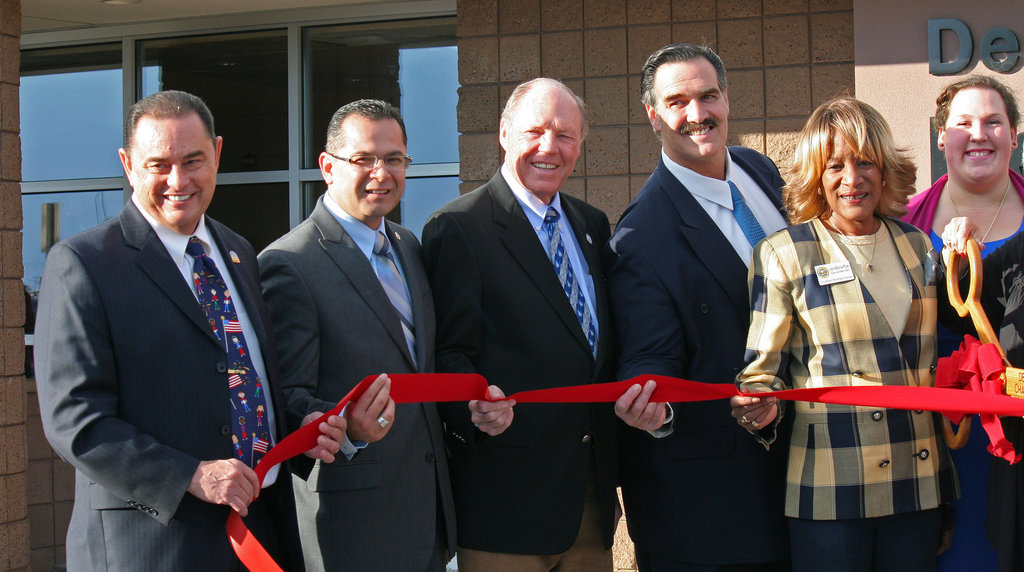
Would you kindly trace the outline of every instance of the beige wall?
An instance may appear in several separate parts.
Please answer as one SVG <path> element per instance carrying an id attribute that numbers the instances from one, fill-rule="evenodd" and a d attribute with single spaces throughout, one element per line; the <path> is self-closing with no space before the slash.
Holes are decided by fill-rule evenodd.
<path id="1" fill-rule="evenodd" d="M 573 177 L 565 190 L 605 210 L 614 224 L 656 165 L 660 147 L 639 104 L 639 72 L 648 54 L 671 42 L 709 43 L 722 57 L 729 71 L 731 112 L 730 137 L 733 144 L 743 144 L 769 154 L 782 168 L 790 162 L 795 136 L 815 105 L 837 94 L 854 90 L 853 0 L 459 0 L 458 11 L 460 100 L 459 115 L 462 192 L 468 191 L 490 178 L 499 166 L 500 153 L 496 132 L 501 107 L 516 83 L 539 76 L 560 78 L 585 99 L 592 112 L 591 131 Z"/>
<path id="2" fill-rule="evenodd" d="M 854 19 L 856 50 L 856 95 L 876 107 L 892 125 L 897 143 L 910 147 L 918 166 L 918 189 L 924 189 L 931 185 L 930 119 L 934 114 L 936 97 L 944 86 L 973 72 L 995 76 L 1012 87 L 1019 95 L 1024 94 L 1024 74 L 1020 74 L 1021 62 L 1016 65 L 1010 74 L 992 72 L 980 62 L 979 42 L 986 31 L 996 27 L 1009 28 L 1024 42 L 1024 8 L 1019 0 L 985 0 L 981 2 L 965 2 L 961 0 L 930 0 L 926 2 L 906 1 L 895 3 L 890 0 L 854 0 Z M 928 67 L 927 21 L 939 18 L 954 18 L 966 23 L 973 37 L 973 60 L 964 71 L 952 76 L 931 76 Z M 945 53 L 955 53 L 955 44 L 948 44 Z"/>
<path id="3" fill-rule="evenodd" d="M 29 569 L 29 523 L 27 507 L 27 492 L 29 485 L 26 477 L 27 457 L 25 426 L 27 404 L 24 373 L 24 293 L 22 283 L 21 231 L 22 227 L 20 181 L 21 160 L 20 155 L 18 86 L 19 82 L 20 0 L 0 0 L 0 569 L 7 570 Z"/>

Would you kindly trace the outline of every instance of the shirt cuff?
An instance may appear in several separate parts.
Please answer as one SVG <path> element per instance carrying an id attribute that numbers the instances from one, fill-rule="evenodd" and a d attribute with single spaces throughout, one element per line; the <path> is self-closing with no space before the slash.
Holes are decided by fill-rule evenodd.
<path id="1" fill-rule="evenodd" d="M 656 438 L 663 438 L 672 434 L 674 430 L 674 410 L 670 403 L 665 403 L 667 410 L 666 419 L 663 425 L 657 429 L 648 431 L 649 434 Z"/>

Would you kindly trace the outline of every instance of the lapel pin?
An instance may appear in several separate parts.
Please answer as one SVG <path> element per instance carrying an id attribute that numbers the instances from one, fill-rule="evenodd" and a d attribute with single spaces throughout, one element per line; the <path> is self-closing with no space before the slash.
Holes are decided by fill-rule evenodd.
<path id="1" fill-rule="evenodd" d="M 586 234 L 585 237 L 586 241 L 590 244 L 592 245 L 593 243 L 591 236 L 588 234 Z"/>
<path id="2" fill-rule="evenodd" d="M 396 241 L 401 239 L 400 238 L 399 234 L 396 230 L 394 233 L 394 237 Z"/>
<path id="3" fill-rule="evenodd" d="M 238 264 L 240 264 L 240 260 L 236 252 L 232 250 L 228 252 L 233 263 Z"/>

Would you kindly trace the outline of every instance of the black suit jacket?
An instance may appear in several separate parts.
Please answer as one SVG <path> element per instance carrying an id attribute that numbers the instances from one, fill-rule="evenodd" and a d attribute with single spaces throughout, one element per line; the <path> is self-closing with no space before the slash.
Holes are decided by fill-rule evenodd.
<path id="1" fill-rule="evenodd" d="M 508 394 L 512 392 L 611 381 L 614 374 L 612 334 L 600 251 L 609 237 L 608 219 L 601 211 L 563 193 L 560 200 L 594 280 L 600 333 L 596 361 L 536 233 L 499 171 L 486 185 L 453 201 L 432 215 L 424 228 L 423 241 L 427 270 L 434 294 L 438 320 L 437 370 L 447 372 L 477 372 Z M 511 426 L 499 436 L 488 438 L 472 426 L 465 402 L 442 408 L 452 455 L 451 466 L 461 547 L 503 553 L 554 554 L 569 549 L 579 530 L 592 457 L 597 471 L 606 545 L 611 546 L 614 523 L 617 424 L 611 404 L 583 405 L 517 404 Z"/>
<path id="2" fill-rule="evenodd" d="M 610 241 L 607 262 L 611 306 L 620 348 L 620 379 L 646 374 L 665 375 L 705 382 L 732 383 L 743 365 L 750 311 L 746 265 L 699 203 L 662 162 L 627 209 Z M 640 549 L 688 563 L 735 564 L 783 559 L 789 552 L 783 510 L 786 443 L 777 441 L 768 453 L 731 417 L 727 400 L 675 405 L 674 433 L 659 440 L 644 432 L 626 428 L 622 453 L 622 489 L 630 535 Z M 784 184 L 775 165 L 768 158 L 745 147 L 730 148 L 732 160 L 750 174 L 777 207 L 781 208 L 780 189 Z M 742 534 L 743 550 L 736 549 L 739 530 Z"/>
<path id="3" fill-rule="evenodd" d="M 434 365 L 434 318 L 433 301 L 423 268 L 419 244 L 410 231 L 386 220 L 384 224 L 394 251 L 400 262 L 410 292 L 416 336 L 416 356 L 411 356 L 397 314 L 367 258 L 320 199 L 309 218 L 259 254 L 263 289 L 273 317 L 281 365 L 281 387 L 288 401 L 289 429 L 296 430 L 307 413 L 328 411 L 366 376 L 382 373 L 430 373 Z M 311 462 L 308 458 L 296 464 L 295 494 L 307 570 L 425 570 L 439 540 L 453 554 L 455 550 L 454 511 L 440 419 L 434 403 L 408 403 L 396 405 L 395 421 L 384 440 L 370 444 L 348 461 L 339 453 L 334 463 Z"/>
<path id="4" fill-rule="evenodd" d="M 49 251 L 41 287 L 36 330 L 35 362 L 42 420 L 48 439 L 58 453 L 76 467 L 76 498 L 67 539 L 68 570 L 230 570 L 236 562 L 224 528 L 230 507 L 202 502 L 185 491 L 200 460 L 233 458 L 226 352 L 211 331 L 202 310 L 160 240 L 131 201 L 118 217 L 57 244 Z M 276 361 L 266 308 L 260 295 L 255 254 L 247 241 L 208 217 L 206 223 L 226 262 L 234 251 L 241 262 L 227 265 L 240 299 L 251 317 L 256 336 L 264 356 L 279 438 L 285 435 L 283 402 L 276 384 Z M 282 470 L 276 483 L 251 504 L 247 525 L 284 568 L 301 569 L 288 473 Z"/>

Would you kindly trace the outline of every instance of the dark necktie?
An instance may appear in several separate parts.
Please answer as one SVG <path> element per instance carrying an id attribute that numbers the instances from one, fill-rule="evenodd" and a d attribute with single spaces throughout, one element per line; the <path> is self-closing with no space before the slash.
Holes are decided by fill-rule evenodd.
<path id="1" fill-rule="evenodd" d="M 374 257 L 374 269 L 388 297 L 398 314 L 411 357 L 415 360 L 415 331 L 410 298 L 406 284 L 401 275 L 394 260 L 392 251 L 386 238 L 382 232 L 378 230 L 373 251 Z"/>
<path id="2" fill-rule="evenodd" d="M 232 409 L 232 439 L 236 456 L 251 467 L 256 465 L 272 444 L 266 413 L 266 399 L 263 387 L 253 365 L 231 296 L 220 273 L 212 259 L 206 253 L 199 239 L 193 236 L 189 239 L 186 252 L 194 258 L 193 277 L 201 306 L 216 337 L 225 344 L 228 364 L 227 388 Z"/>
<path id="3" fill-rule="evenodd" d="M 751 246 L 755 246 L 760 241 L 766 237 L 765 233 L 753 213 L 744 200 L 738 189 L 732 181 L 728 181 L 731 192 L 733 204 L 733 215 Z"/>
<path id="4" fill-rule="evenodd" d="M 575 312 L 578 321 L 586 337 L 592 353 L 596 355 L 597 334 L 594 322 L 579 283 L 575 276 L 564 246 L 557 223 L 560 216 L 557 210 L 552 207 L 548 207 L 544 219 L 544 226 L 549 238 L 548 255 L 558 276 L 559 281 Z"/>

